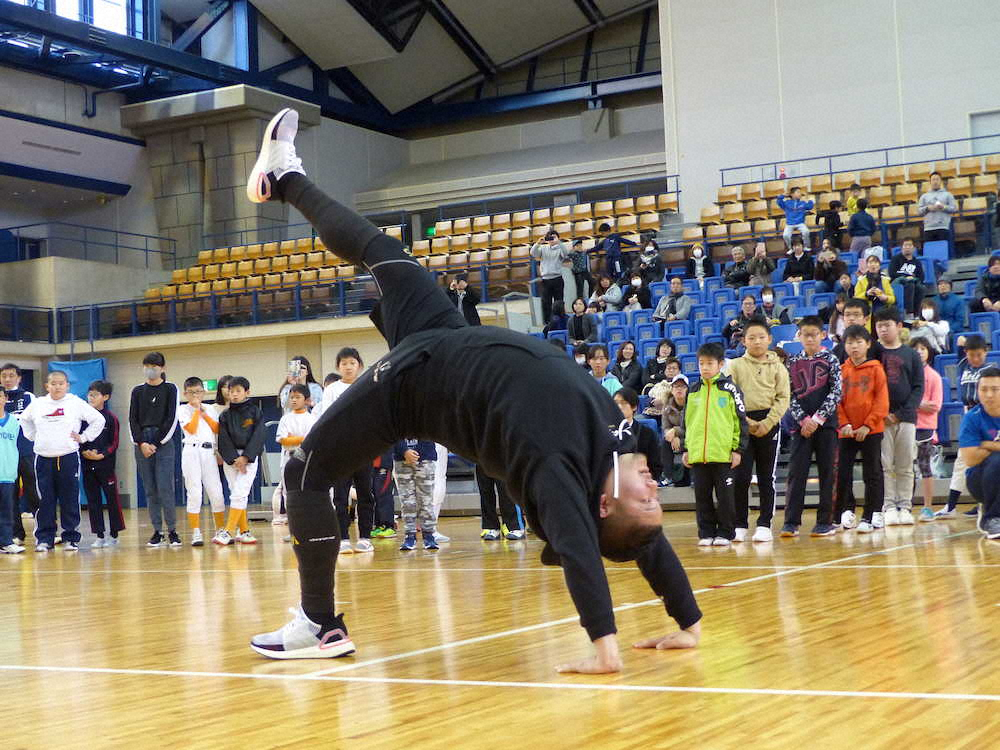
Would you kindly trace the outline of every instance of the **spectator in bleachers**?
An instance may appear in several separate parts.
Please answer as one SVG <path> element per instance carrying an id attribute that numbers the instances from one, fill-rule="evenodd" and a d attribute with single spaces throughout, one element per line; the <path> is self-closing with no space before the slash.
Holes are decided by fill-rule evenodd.
<path id="1" fill-rule="evenodd" d="M 663 462 L 664 469 L 675 487 L 690 487 L 690 470 L 681 461 L 684 439 L 683 417 L 689 386 L 687 377 L 678 373 L 669 382 L 663 401 L 661 424 L 664 437 L 663 447 L 664 451 Z"/>
<path id="2" fill-rule="evenodd" d="M 939 354 L 947 351 L 950 326 L 947 321 L 941 320 L 935 300 L 929 298 L 922 301 L 918 318 L 912 322 L 909 339 L 911 346 L 921 340 L 926 341 L 935 353 Z"/>
<path id="3" fill-rule="evenodd" d="M 787 308 L 776 301 L 773 289 L 769 286 L 764 286 L 761 291 L 761 305 L 757 308 L 756 315 L 761 318 L 769 325 L 786 325 L 792 322 L 788 308 Z"/>
<path id="4" fill-rule="evenodd" d="M 620 310 L 622 303 L 622 291 L 618 285 L 608 275 L 601 275 L 598 278 L 596 287 L 591 297 L 590 301 L 596 304 L 599 311 L 616 311 Z"/>
<path id="5" fill-rule="evenodd" d="M 749 284 L 751 275 L 748 268 L 744 250 L 742 246 L 737 245 L 732 248 L 732 255 L 733 263 L 723 272 L 724 283 L 731 288 L 738 289 Z"/>
<path id="6" fill-rule="evenodd" d="M 624 428 L 636 436 L 636 445 L 638 452 L 646 456 L 648 468 L 653 479 L 660 483 L 663 473 L 661 441 L 658 432 L 645 425 L 635 421 L 638 410 L 639 400 L 638 394 L 632 387 L 624 386 L 613 397 L 620 410 L 626 422 Z"/>
<path id="7" fill-rule="evenodd" d="M 644 285 L 648 286 L 664 279 L 665 271 L 664 266 L 659 254 L 659 248 L 654 238 L 649 238 L 644 245 L 638 260 L 636 269 L 640 272 Z"/>
<path id="8" fill-rule="evenodd" d="M 539 261 L 538 273 L 541 279 L 539 295 L 541 299 L 542 317 L 543 321 L 549 321 L 552 315 L 552 307 L 554 300 L 564 300 L 564 282 L 562 274 L 563 264 L 570 259 L 570 250 L 561 240 L 557 232 L 550 230 L 541 241 L 534 243 L 529 250 L 531 257 Z"/>
<path id="9" fill-rule="evenodd" d="M 613 375 L 608 372 L 607 368 L 610 361 L 607 347 L 603 344 L 595 344 L 590 347 L 588 351 L 587 360 L 591 373 L 598 382 L 613 396 L 622 386 L 620 381 Z"/>
<path id="10" fill-rule="evenodd" d="M 587 291 L 592 291 L 594 284 L 590 271 L 590 265 L 588 255 L 583 249 L 583 240 L 577 239 L 573 241 L 570 255 L 571 267 L 571 271 L 575 281 L 576 289 L 576 295 L 579 299 L 585 297 Z"/>
<path id="11" fill-rule="evenodd" d="M 827 334 L 830 339 L 836 343 L 840 343 L 843 338 L 843 334 L 847 326 L 845 322 L 843 312 L 848 299 L 848 295 L 844 293 L 838 293 L 833 304 L 819 310 L 819 317 L 823 319 L 827 326 Z"/>
<path id="12" fill-rule="evenodd" d="M 838 294 L 842 293 L 847 295 L 848 297 L 853 296 L 855 284 L 849 273 L 845 272 L 839 276 L 836 284 L 831 291 Z"/>
<path id="13" fill-rule="evenodd" d="M 959 455 L 962 463 L 968 466 L 967 479 L 969 489 L 974 498 L 982 504 L 982 514 L 978 528 L 990 539 L 1000 538 L 1000 478 L 997 471 L 1000 461 L 997 457 L 997 449 L 1000 445 L 1000 368 L 988 367 L 982 374 L 978 387 L 981 404 L 965 415 L 962 420 L 959 439 Z"/>
<path id="14" fill-rule="evenodd" d="M 943 187 L 941 174 L 935 171 L 930 174 L 930 190 L 921 196 L 917 205 L 919 214 L 924 217 L 923 230 L 923 242 L 927 242 L 948 239 L 952 215 L 959 209 L 954 196 Z"/>
<path id="15" fill-rule="evenodd" d="M 567 320 L 566 328 L 568 340 L 571 345 L 576 346 L 582 343 L 592 343 L 596 341 L 598 328 L 596 321 L 592 315 L 586 313 L 586 303 L 582 297 L 579 297 L 572 302 L 572 314 Z"/>
<path id="16" fill-rule="evenodd" d="M 461 272 L 451 281 L 446 293 L 451 301 L 463 315 L 468 325 L 478 327 L 481 323 L 476 306 L 480 303 L 479 292 L 473 287 L 469 287 L 467 274 Z"/>
<path id="17" fill-rule="evenodd" d="M 976 286 L 970 306 L 970 312 L 985 312 L 1000 311 L 1000 256 L 991 256 L 988 261 L 988 267 Z"/>
<path id="18" fill-rule="evenodd" d="M 983 373 L 990 367 L 986 360 L 988 345 L 983 336 L 974 334 L 966 337 L 960 336 L 957 341 L 960 359 L 957 368 L 957 384 L 958 396 L 966 414 L 979 405 L 979 394 L 978 385 Z M 949 498 L 946 507 L 936 512 L 935 516 L 939 518 L 947 518 L 955 516 L 955 509 L 962 495 L 968 491 L 966 479 L 966 464 L 960 451 L 954 465 L 949 490 Z M 974 509 L 966 515 L 977 515 Z"/>
<path id="19" fill-rule="evenodd" d="M 798 283 L 804 280 L 812 280 L 815 273 L 815 266 L 811 255 L 806 253 L 802 238 L 797 237 L 791 240 L 791 256 L 787 260 L 783 273 L 783 281 L 793 283 Z"/>
<path id="20" fill-rule="evenodd" d="M 786 224 L 783 234 L 786 245 L 790 248 L 794 248 L 792 238 L 795 230 L 798 230 L 805 245 L 809 245 L 810 230 L 805 223 L 805 214 L 812 210 L 815 204 L 813 200 L 802 200 L 802 189 L 796 186 L 791 189 L 788 196 L 778 196 L 777 205 L 784 211 Z"/>
<path id="21" fill-rule="evenodd" d="M 309 360 L 305 356 L 295 355 L 289 362 L 289 368 L 286 379 L 279 392 L 279 406 L 285 414 L 292 410 L 288 403 L 292 385 L 299 384 L 306 386 L 310 393 L 311 407 L 321 404 L 323 389 L 315 379 Z"/>
<path id="22" fill-rule="evenodd" d="M 585 342 L 583 342 L 574 345 L 573 353 L 574 359 L 578 365 L 589 371 L 590 369 L 587 359 L 589 351 L 589 344 Z"/>
<path id="23" fill-rule="evenodd" d="M 839 259 L 838 255 L 832 246 L 828 245 L 828 240 L 823 239 L 824 246 L 819 253 L 812 278 L 816 281 L 815 292 L 820 293 L 835 292 L 838 280 L 843 276 L 847 275 L 847 265 Z M 850 280 L 848 275 L 848 284 Z"/>
<path id="24" fill-rule="evenodd" d="M 871 307 L 873 314 L 884 307 L 894 305 L 896 300 L 889 277 L 881 273 L 881 263 L 875 255 L 865 258 L 866 273 L 859 278 L 855 287 L 854 296 L 860 299 L 865 299 Z"/>
<path id="25" fill-rule="evenodd" d="M 745 294 L 741 302 L 740 313 L 734 318 L 729 321 L 723 329 L 722 334 L 729 349 L 734 349 L 742 345 L 744 328 L 751 320 L 762 319 L 759 315 L 757 309 L 757 299 L 751 294 Z"/>
<path id="26" fill-rule="evenodd" d="M 598 230 L 601 239 L 597 242 L 593 252 L 598 253 L 604 251 L 607 274 L 614 279 L 619 279 L 627 271 L 622 255 L 622 247 L 638 247 L 637 243 L 611 230 L 610 224 L 602 223 Z"/>
<path id="27" fill-rule="evenodd" d="M 749 526 L 749 497 L 752 475 L 756 469 L 760 509 L 752 542 L 772 542 L 771 526 L 774 506 L 774 475 L 779 447 L 780 421 L 789 407 L 790 391 L 788 371 L 776 354 L 769 349 L 772 340 L 768 325 L 761 321 L 750 321 L 744 331 L 745 355 L 729 362 L 730 377 L 743 393 L 749 436 L 747 451 L 735 474 L 736 542 L 745 542 Z"/>
<path id="28" fill-rule="evenodd" d="M 665 379 L 665 367 L 667 360 L 673 357 L 675 347 L 673 341 L 668 338 L 664 338 L 658 344 L 655 356 L 649 358 L 644 369 L 642 384 L 642 392 L 645 393 L 653 386 L 661 382 Z"/>
<path id="29" fill-rule="evenodd" d="M 686 273 L 685 278 L 698 280 L 699 286 L 703 286 L 703 279 L 715 276 L 716 272 L 715 266 L 713 262 L 707 255 L 701 244 L 694 244 L 691 249 L 691 253 L 686 262 Z"/>
<path id="30" fill-rule="evenodd" d="M 895 306 L 888 306 L 874 312 L 875 329 L 882 349 L 880 359 L 886 374 L 889 392 L 889 413 L 885 421 L 885 430 L 882 445 L 882 462 L 885 475 L 885 497 L 882 521 L 885 526 L 913 524 L 912 503 L 914 484 L 913 462 L 916 452 L 915 436 L 917 409 L 922 400 L 924 390 L 923 365 L 918 354 L 911 348 L 903 345 L 901 338 L 902 324 L 900 313 Z M 874 521 L 876 529 L 881 524 Z"/>
<path id="31" fill-rule="evenodd" d="M 841 246 L 843 231 L 843 225 L 840 215 L 843 205 L 840 201 L 834 200 L 830 202 L 829 208 L 822 213 L 819 218 L 822 222 L 823 228 L 822 238 L 824 247 L 828 242 L 830 247 L 839 249 Z"/>
<path id="32" fill-rule="evenodd" d="M 849 216 L 852 216 L 860 210 L 865 210 L 858 204 L 863 198 L 863 191 L 861 187 L 858 183 L 853 183 L 849 189 L 849 195 L 846 200 L 846 208 Z"/>
<path id="33" fill-rule="evenodd" d="M 876 229 L 875 219 L 867 211 L 868 203 L 866 199 L 862 198 L 857 201 L 857 211 L 851 214 L 848 225 L 848 233 L 851 238 L 850 252 L 859 254 L 859 258 L 863 259 L 863 251 L 872 246 L 872 236 Z"/>
<path id="34" fill-rule="evenodd" d="M 553 304 L 551 317 L 542 332 L 547 335 L 550 331 L 563 331 L 567 330 L 568 324 L 568 319 L 564 307 L 564 303 L 560 300 L 555 300 Z"/>
<path id="35" fill-rule="evenodd" d="M 611 372 L 623 386 L 637 392 L 641 389 L 643 374 L 641 364 L 638 359 L 635 345 L 633 341 L 626 341 L 619 348 L 616 355 L 616 360 Z"/>
<path id="36" fill-rule="evenodd" d="M 685 295 L 682 280 L 675 276 L 670 280 L 670 293 L 660 299 L 652 316 L 653 320 L 658 322 L 678 320 L 687 320 L 691 312 L 692 302 L 691 298 Z"/>
<path id="37" fill-rule="evenodd" d="M 935 432 L 937 428 L 939 413 L 944 399 L 942 378 L 933 367 L 935 352 L 924 338 L 915 341 L 911 339 L 911 346 L 919 353 L 923 366 L 925 388 L 923 398 L 918 407 L 916 424 L 917 464 L 922 480 L 923 505 L 917 519 L 922 522 L 931 522 L 936 518 L 932 507 L 933 493 L 933 473 L 931 465 L 935 450 Z"/>
<path id="38" fill-rule="evenodd" d="M 921 303 L 925 294 L 924 283 L 924 267 L 920 259 L 915 256 L 915 245 L 912 239 L 907 238 L 902 241 L 900 253 L 893 257 L 889 266 L 889 277 L 892 282 L 899 281 L 903 287 L 903 298 L 900 302 L 901 310 L 907 316 L 916 317 L 921 308 Z"/>
<path id="39" fill-rule="evenodd" d="M 647 284 L 644 281 L 640 271 L 636 270 L 629 275 L 629 284 L 623 292 L 625 304 L 622 309 L 627 311 L 631 311 L 643 309 L 648 309 L 652 307 L 651 294 Z"/>
<path id="40" fill-rule="evenodd" d="M 799 324 L 799 338 L 804 350 L 788 359 L 791 393 L 789 409 L 792 425 L 792 441 L 786 490 L 785 513 L 781 536 L 787 538 L 799 535 L 808 474 L 814 453 L 819 474 L 819 506 L 812 536 L 828 536 L 837 532 L 833 522 L 833 491 L 835 480 L 838 431 L 838 408 L 842 393 L 840 363 L 832 353 L 820 346 L 824 335 L 822 321 L 816 316 L 806 316 Z"/>
<path id="41" fill-rule="evenodd" d="M 766 255 L 766 243 L 759 239 L 755 245 L 753 257 L 747 261 L 747 267 L 750 273 L 750 285 L 764 286 L 770 283 L 772 274 L 776 268 L 776 261 Z"/>
<path id="42" fill-rule="evenodd" d="M 937 281 L 938 300 L 938 307 L 941 320 L 948 322 L 950 330 L 958 332 L 964 330 L 966 326 L 967 311 L 965 302 L 962 298 L 952 292 L 952 282 L 948 279 L 942 278 Z"/>

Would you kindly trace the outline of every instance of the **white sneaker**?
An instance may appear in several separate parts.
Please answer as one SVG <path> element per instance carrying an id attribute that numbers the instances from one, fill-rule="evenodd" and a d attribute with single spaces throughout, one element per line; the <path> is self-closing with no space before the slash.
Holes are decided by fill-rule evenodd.
<path id="1" fill-rule="evenodd" d="M 846 530 L 854 528 L 857 524 L 856 514 L 852 511 L 847 510 L 842 513 L 841 520 L 841 527 Z"/>
<path id="2" fill-rule="evenodd" d="M 246 192 L 249 200 L 254 203 L 264 203 L 275 197 L 274 190 L 281 177 L 288 173 L 296 173 L 305 175 L 301 160 L 296 155 L 294 140 L 297 131 L 299 115 L 294 109 L 286 108 L 278 112 L 271 120 L 265 130 L 260 152 L 248 179 Z"/>
<path id="3" fill-rule="evenodd" d="M 735 528 L 735 536 L 733 541 L 740 543 L 745 542 L 748 534 L 748 529 L 744 528 Z"/>
<path id="4" fill-rule="evenodd" d="M 339 554 L 346 555 L 353 554 L 354 550 L 349 539 L 341 539 Z"/>
<path id="5" fill-rule="evenodd" d="M 53 548 L 49 544 L 42 542 L 35 545 L 35 552 L 41 553 L 48 552 Z"/>
<path id="6" fill-rule="evenodd" d="M 898 510 L 898 525 L 914 525 L 914 518 L 910 509 L 904 508 Z"/>
<path id="7" fill-rule="evenodd" d="M 237 535 L 236 541 L 242 544 L 251 545 L 257 544 L 257 540 L 250 529 Z"/>
<path id="8" fill-rule="evenodd" d="M 106 546 L 106 540 L 102 537 L 97 537 L 90 545 L 90 549 L 95 549 L 102 548 Z"/>
<path id="9" fill-rule="evenodd" d="M 900 519 L 899 510 L 893 507 L 884 511 L 884 523 L 886 527 L 898 525 L 900 524 Z"/>
<path id="10" fill-rule="evenodd" d="M 450 542 L 451 538 L 439 532 L 435 531 L 434 534 L 434 539 L 438 544 Z"/>
<path id="11" fill-rule="evenodd" d="M 104 547 L 107 548 L 115 547 L 119 546 L 119 539 L 116 537 L 109 537 L 104 539 Z"/>
<path id="12" fill-rule="evenodd" d="M 934 514 L 935 518 L 952 518 L 956 516 L 956 509 L 950 509 L 946 506 L 938 510 Z"/>
<path id="13" fill-rule="evenodd" d="M 885 524 L 885 520 L 883 512 L 874 512 L 871 524 L 874 529 L 880 529 L 884 528 Z"/>
<path id="14" fill-rule="evenodd" d="M 728 547 L 731 545 L 731 541 L 727 539 L 720 537 L 716 537 L 712 542 L 712 546 L 724 547 Z"/>
<path id="15" fill-rule="evenodd" d="M 321 635 L 322 627 L 318 624 L 311 621 L 300 607 L 288 610 L 294 615 L 292 621 L 275 631 L 254 636 L 250 643 L 251 648 L 258 653 L 273 659 L 328 658 L 342 657 L 354 653 L 355 649 L 343 623 L 342 616 L 337 616 L 337 625 Z"/>
<path id="16" fill-rule="evenodd" d="M 773 537 L 771 529 L 768 527 L 762 527 L 758 526 L 755 531 L 752 537 L 752 542 L 769 542 L 773 541 Z"/>
<path id="17" fill-rule="evenodd" d="M 225 529 L 220 529 L 212 539 L 212 543 L 222 546 L 226 546 L 234 544 L 233 536 Z"/>
<path id="18" fill-rule="evenodd" d="M 276 526 L 283 525 L 287 525 L 288 521 L 287 520 L 287 516 L 283 515 L 277 515 L 272 518 L 272 525 Z"/>
<path id="19" fill-rule="evenodd" d="M 374 552 L 374 546 L 370 540 L 365 538 L 361 538 L 356 542 L 354 552 L 358 554 Z"/>
<path id="20" fill-rule="evenodd" d="M 857 525 L 856 529 L 859 534 L 865 534 L 872 533 L 876 527 L 870 522 L 862 520 Z"/>
<path id="21" fill-rule="evenodd" d="M 195 528 L 192 532 L 191 542 L 191 546 L 199 547 L 204 545 L 204 541 L 203 534 L 200 528 Z"/>
<path id="22" fill-rule="evenodd" d="M 11 543 L 0 548 L 0 552 L 7 554 L 17 554 L 25 552 L 25 547 L 15 543 Z"/>
<path id="23" fill-rule="evenodd" d="M 698 546 L 707 547 L 712 546 L 713 542 L 713 538 L 700 538 L 698 542 Z"/>

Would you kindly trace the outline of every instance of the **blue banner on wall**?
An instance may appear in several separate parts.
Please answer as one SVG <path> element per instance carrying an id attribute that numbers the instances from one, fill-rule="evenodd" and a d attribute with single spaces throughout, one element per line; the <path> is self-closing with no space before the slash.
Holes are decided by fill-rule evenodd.
<path id="1" fill-rule="evenodd" d="M 48 371 L 59 370 L 66 372 L 69 380 L 69 389 L 71 393 L 85 400 L 89 384 L 95 380 L 104 380 L 106 376 L 106 359 L 102 358 L 87 360 L 58 362 L 60 361 L 51 361 L 48 365 Z"/>

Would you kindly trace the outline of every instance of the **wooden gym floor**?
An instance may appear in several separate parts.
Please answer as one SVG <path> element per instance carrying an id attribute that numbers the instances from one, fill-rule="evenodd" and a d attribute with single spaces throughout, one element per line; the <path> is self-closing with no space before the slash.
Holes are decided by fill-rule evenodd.
<path id="1" fill-rule="evenodd" d="M 553 665 L 588 652 L 559 570 L 539 565 L 539 541 L 481 543 L 476 519 L 444 520 L 441 529 L 455 540 L 437 552 L 398 553 L 395 540 L 379 541 L 375 555 L 340 558 L 337 597 L 359 651 L 347 659 L 274 662 L 255 655 L 245 644 L 253 633 L 280 627 L 297 598 L 297 577 L 291 549 L 279 541 L 286 528 L 256 523 L 257 547 L 146 549 L 149 526 L 132 510 L 121 549 L 0 556 L 0 688 L 9 720 L 5 745 L 20 748 L 52 743 L 100 748 L 359 747 L 471 748 L 513 745 L 520 748 L 729 748 L 749 745 L 766 748 L 983 748 L 995 746 L 1000 689 L 998 619 L 1000 612 L 1000 545 L 985 541 L 966 519 L 890 529 L 863 538 L 852 531 L 832 538 L 784 540 L 726 550 L 696 547 L 692 513 L 667 513 L 666 532 L 685 563 L 705 615 L 702 645 L 692 652 L 624 652 L 624 672 L 608 677 L 556 675 Z M 634 567 L 611 565 L 609 572 L 622 645 L 674 627 Z"/>

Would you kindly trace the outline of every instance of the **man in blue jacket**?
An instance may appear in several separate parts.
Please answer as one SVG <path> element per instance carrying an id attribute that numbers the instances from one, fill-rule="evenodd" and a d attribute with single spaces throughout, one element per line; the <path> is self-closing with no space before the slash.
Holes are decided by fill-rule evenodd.
<path id="1" fill-rule="evenodd" d="M 810 232 L 805 223 L 805 214 L 814 208 L 814 201 L 805 201 L 801 199 L 802 193 L 801 188 L 796 186 L 790 190 L 789 196 L 780 196 L 777 200 L 778 206 L 784 210 L 786 218 L 786 224 L 783 235 L 787 248 L 791 249 L 794 231 L 798 230 L 801 234 L 804 246 L 810 249 Z"/>
<path id="2" fill-rule="evenodd" d="M 628 264 L 623 262 L 622 247 L 638 247 L 637 243 L 611 230 L 611 226 L 605 222 L 598 227 L 601 238 L 594 247 L 593 252 L 598 253 L 604 251 L 607 273 L 617 283 L 628 270 Z"/>
<path id="3" fill-rule="evenodd" d="M 960 332 L 966 330 L 967 307 L 964 299 L 952 292 L 952 281 L 942 277 L 937 283 L 939 313 L 941 320 L 948 321 L 950 332 Z"/>

